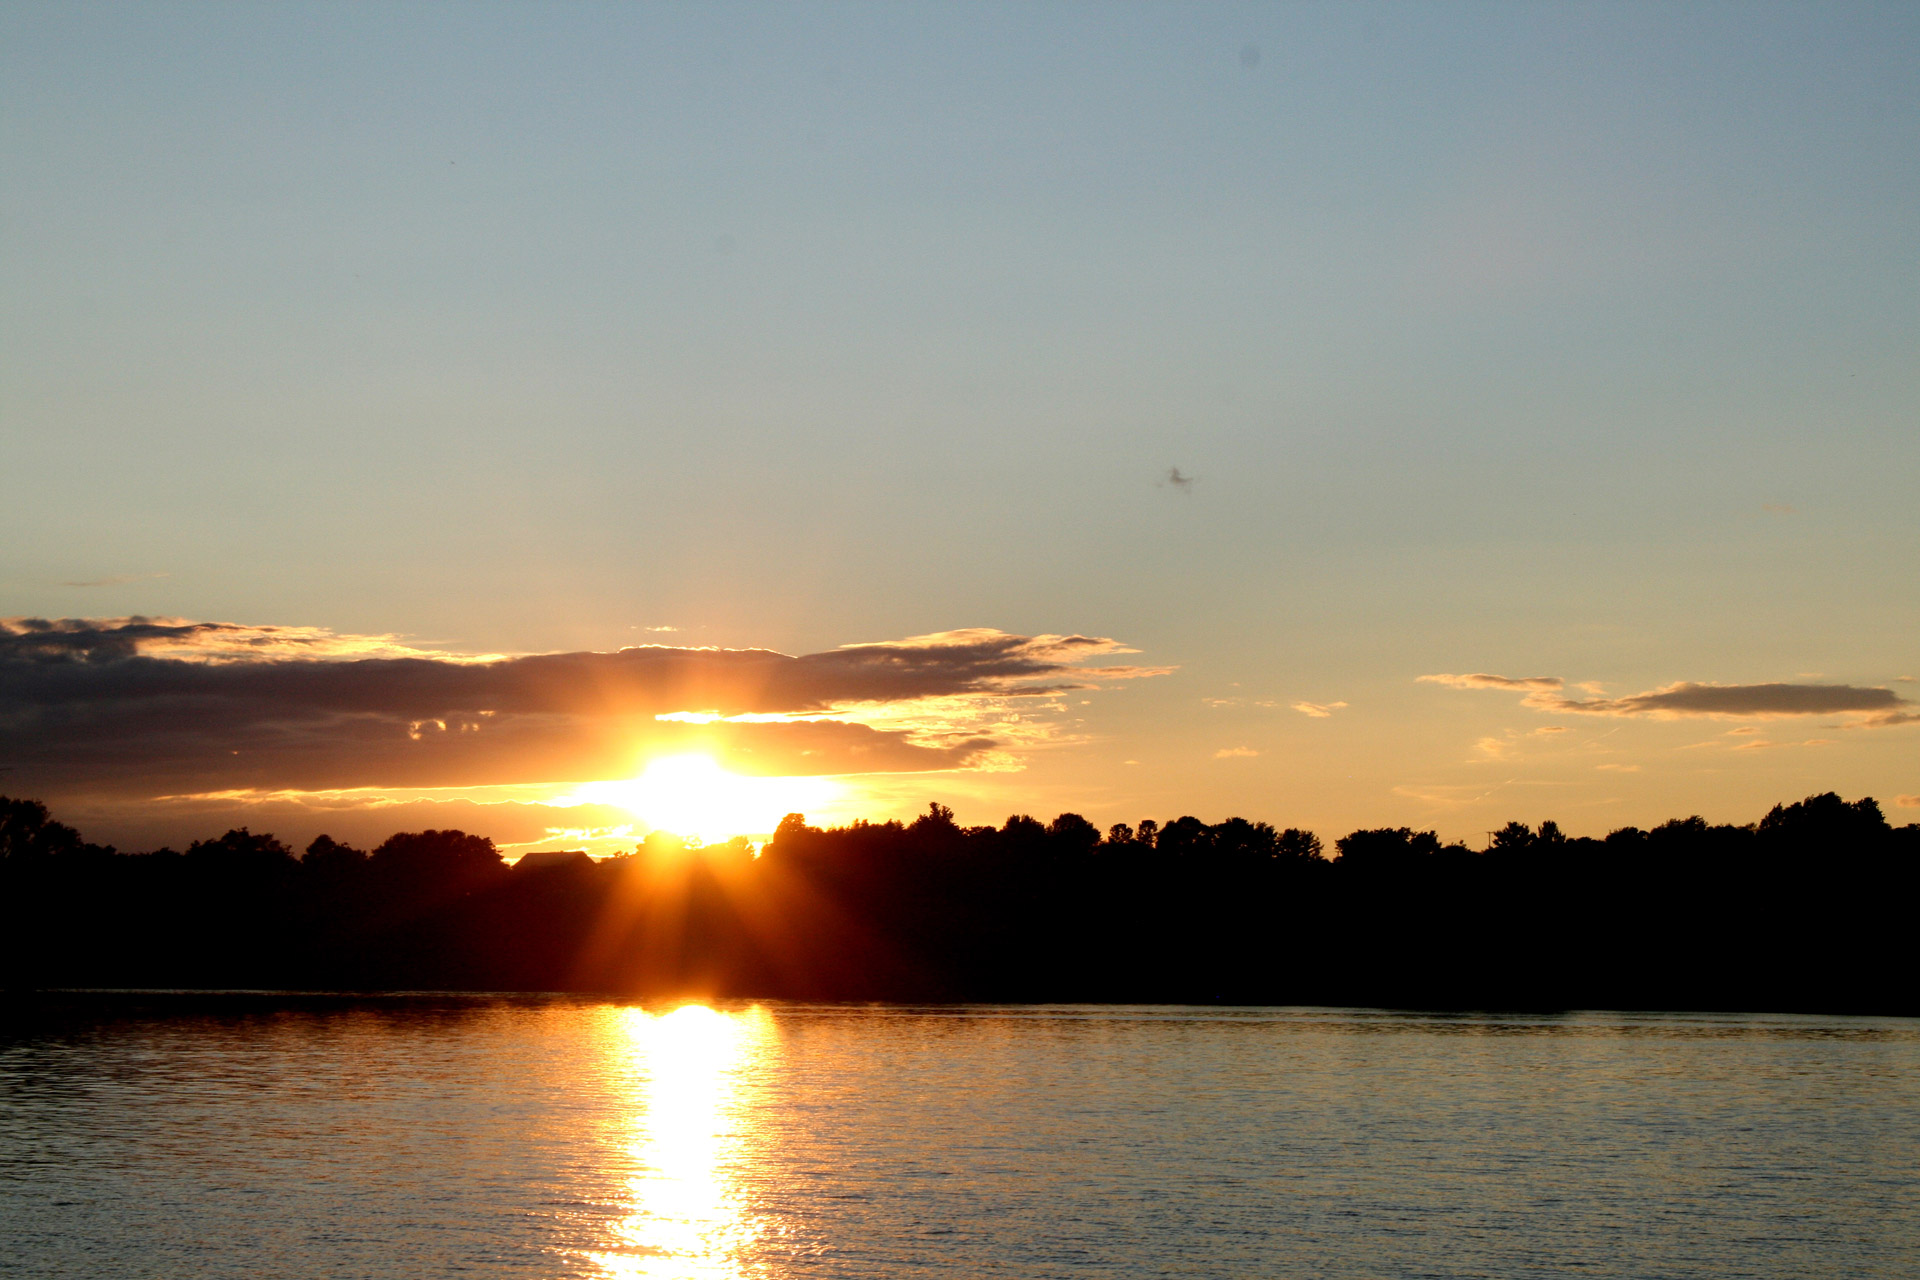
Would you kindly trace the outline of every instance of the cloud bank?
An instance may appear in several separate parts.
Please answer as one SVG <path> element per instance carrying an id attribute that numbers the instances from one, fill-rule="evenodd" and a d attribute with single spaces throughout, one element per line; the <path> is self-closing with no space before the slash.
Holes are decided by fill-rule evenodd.
<path id="1" fill-rule="evenodd" d="M 742 773 L 803 774 L 911 771 L 976 766 L 1000 745 L 993 712 L 1011 699 L 1030 700 L 1164 669 L 1090 664 L 1132 651 L 1107 638 L 961 630 L 792 656 L 768 650 L 646 646 L 606 652 L 466 656 L 412 647 L 389 636 L 341 635 L 322 629 L 133 617 L 110 619 L 0 619 L 0 752 L 7 791 L 30 794 L 184 795 L 211 792 L 470 787 L 630 776 L 649 756 L 699 748 Z"/>

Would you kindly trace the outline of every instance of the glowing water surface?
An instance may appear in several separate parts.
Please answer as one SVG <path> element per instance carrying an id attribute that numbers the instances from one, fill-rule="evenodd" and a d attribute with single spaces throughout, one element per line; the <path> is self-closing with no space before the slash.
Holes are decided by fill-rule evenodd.
<path id="1" fill-rule="evenodd" d="M 1333 1010 L 762 1006 L 640 1007 L 572 999 L 430 997 L 334 1000 L 273 996 L 16 999 L 0 1019 L 0 1276 L 140 1278 L 714 1277 L 1336 1277 L 1903 1277 L 1920 1276 L 1920 1022 L 1895 1019 L 1632 1015 L 1448 1016 Z"/>
<path id="2" fill-rule="evenodd" d="M 743 1067 L 769 1047 L 772 1020 L 761 1008 L 728 1015 L 698 1004 L 663 1013 L 623 1008 L 617 1020 L 630 1038 L 634 1092 L 632 1157 L 636 1171 L 627 1179 L 632 1211 L 611 1225 L 612 1246 L 583 1253 L 612 1277 L 654 1280 L 720 1280 L 745 1275 L 753 1262 L 757 1230 L 733 1171 L 753 1119 L 744 1099 Z"/>

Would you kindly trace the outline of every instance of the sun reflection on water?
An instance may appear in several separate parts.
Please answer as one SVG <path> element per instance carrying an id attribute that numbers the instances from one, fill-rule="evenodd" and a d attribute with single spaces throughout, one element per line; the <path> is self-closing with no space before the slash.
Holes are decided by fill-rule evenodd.
<path id="1" fill-rule="evenodd" d="M 628 1181 L 630 1212 L 615 1224 L 609 1248 L 586 1254 L 610 1276 L 626 1280 L 735 1280 L 757 1270 L 752 1261 L 758 1232 L 737 1175 L 748 1118 L 742 1077 L 772 1033 L 771 1021 L 762 1009 L 727 1014 L 690 1004 L 667 1013 L 624 1010 L 638 1093 L 634 1137 L 629 1149 L 636 1171 Z"/>

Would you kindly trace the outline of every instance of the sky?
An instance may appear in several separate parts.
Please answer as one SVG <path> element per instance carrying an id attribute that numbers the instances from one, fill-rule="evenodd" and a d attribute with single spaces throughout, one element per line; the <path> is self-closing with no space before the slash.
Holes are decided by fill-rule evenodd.
<path id="1" fill-rule="evenodd" d="M 1406 825 L 1474 843 L 1510 819 L 1590 834 L 1692 814 L 1739 823 L 1815 791 L 1876 796 L 1894 822 L 1920 820 L 1920 10 L 1910 5 L 13 5 L 0 8 L 0 668 L 0 792 L 39 797 L 90 837 L 140 849 L 246 824 L 296 841 L 458 825 L 514 847 L 613 846 L 666 823 L 765 830 L 791 804 L 818 820 L 906 816 L 939 799 L 968 823 L 1073 810 L 1100 823 L 1233 814 L 1322 832 Z"/>

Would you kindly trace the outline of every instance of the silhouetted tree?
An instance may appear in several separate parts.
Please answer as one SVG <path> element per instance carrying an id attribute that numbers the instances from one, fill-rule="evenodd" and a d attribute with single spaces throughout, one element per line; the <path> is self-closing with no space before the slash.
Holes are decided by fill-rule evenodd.
<path id="1" fill-rule="evenodd" d="M 1057 855 L 1073 858 L 1085 858 L 1101 840 L 1099 830 L 1090 822 L 1079 814 L 1064 813 L 1057 816 L 1047 827 L 1047 834 L 1052 842 Z"/>
<path id="2" fill-rule="evenodd" d="M 301 860 L 304 868 L 314 873 L 335 875 L 352 872 L 364 867 L 369 859 L 364 851 L 336 841 L 330 835 L 322 834 L 309 843 Z"/>
<path id="3" fill-rule="evenodd" d="M 227 876 L 280 875 L 292 870 L 295 861 L 290 848 L 270 834 L 255 834 L 245 827 L 230 830 L 217 839 L 193 841 L 184 854 L 188 863 L 214 875 Z"/>
<path id="4" fill-rule="evenodd" d="M 369 861 L 371 872 L 391 886 L 404 890 L 428 887 L 441 894 L 465 892 L 486 885 L 504 871 L 505 865 L 491 839 L 455 830 L 428 830 L 420 832 L 395 834 L 374 850 Z"/>
<path id="5" fill-rule="evenodd" d="M 1402 827 L 1358 830 L 1336 841 L 1340 864 L 1346 869 L 1389 872 L 1406 870 L 1439 853 L 1442 847 L 1436 833 L 1431 831 L 1418 832 Z"/>
<path id="6" fill-rule="evenodd" d="M 274 837 L 239 828 L 176 852 L 124 855 L 88 844 L 34 801 L 0 799 L 0 973 L 10 985 L 384 987 L 676 992 L 841 999 L 1098 1000 L 1383 1003 L 1435 1006 L 1855 1009 L 1920 1013 L 1920 980 L 1908 918 L 1920 886 L 1920 825 L 1890 828 L 1876 803 L 1826 793 L 1774 808 L 1755 825 L 1712 825 L 1697 816 L 1592 839 L 1567 837 L 1553 822 L 1505 825 L 1481 854 L 1409 827 L 1357 830 L 1339 839 L 1331 862 L 1313 832 L 1231 817 L 1113 824 L 1104 838 L 1076 813 L 964 828 L 938 803 L 914 819 L 822 829 L 788 814 L 759 855 L 740 838 L 710 847 L 652 835 L 629 857 L 507 870 L 490 840 L 456 831 L 400 833 L 368 855 L 323 836 L 298 860 Z"/>
<path id="7" fill-rule="evenodd" d="M 38 801 L 0 797 L 0 860 L 26 860 L 53 857 L 77 852 L 85 846 L 76 829 L 52 820 L 46 807 Z"/>
<path id="8" fill-rule="evenodd" d="M 1295 828 L 1287 828 L 1279 833 L 1275 841 L 1275 851 L 1278 857 L 1298 862 L 1315 862 L 1324 861 L 1323 845 L 1319 837 L 1313 832 Z"/>

